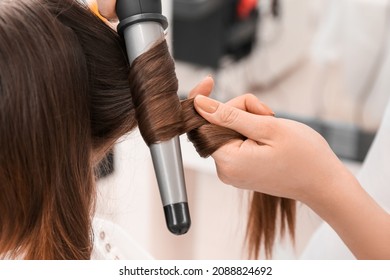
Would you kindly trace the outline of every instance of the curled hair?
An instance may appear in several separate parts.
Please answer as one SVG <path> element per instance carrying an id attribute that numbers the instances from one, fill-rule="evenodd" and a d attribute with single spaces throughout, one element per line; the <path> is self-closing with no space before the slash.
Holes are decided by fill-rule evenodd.
<path id="1" fill-rule="evenodd" d="M 0 257 L 34 259 L 90 259 L 92 250 L 92 239 L 91 218 L 94 212 L 95 196 L 94 166 L 119 138 L 138 125 L 147 145 L 161 141 L 186 132 L 201 156 L 208 156 L 221 146 L 234 139 L 245 139 L 242 135 L 228 129 L 212 125 L 194 111 L 193 100 L 187 100 L 180 103 L 177 96 L 177 81 L 173 62 L 165 42 L 161 42 L 137 59 L 130 69 L 125 53 L 124 41 L 115 32 L 91 12 L 88 7 L 74 0 L 1 0 L 0 5 L 0 222 Z M 266 254 L 270 255 L 276 231 L 276 221 L 279 213 L 282 232 L 287 226 L 292 235 L 294 227 L 294 203 L 290 200 L 254 193 L 248 223 L 247 238 L 254 257 L 258 255 L 260 244 L 264 243 Z"/>
<path id="2" fill-rule="evenodd" d="M 131 90 L 135 106 L 139 127 L 144 140 L 148 145 L 170 139 L 178 134 L 187 133 L 189 139 L 194 145 L 199 155 L 206 158 L 220 147 L 233 140 L 237 139 L 246 140 L 244 136 L 235 131 L 209 123 L 194 110 L 193 99 L 182 101 L 181 106 L 177 95 L 178 87 L 173 60 L 170 55 L 165 40 L 136 59 L 131 67 L 130 78 Z M 265 254 L 269 258 L 272 254 L 272 249 L 277 231 L 277 221 L 280 220 L 280 232 L 284 234 L 287 227 L 291 237 L 294 239 L 295 211 L 295 201 L 254 192 L 252 195 L 247 228 L 247 239 L 251 257 L 258 257 L 261 245 L 264 244 Z"/>

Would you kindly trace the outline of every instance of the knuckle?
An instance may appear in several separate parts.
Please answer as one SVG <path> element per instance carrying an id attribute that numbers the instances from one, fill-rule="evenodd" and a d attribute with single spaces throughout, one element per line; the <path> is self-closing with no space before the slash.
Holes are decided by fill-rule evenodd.
<path id="1" fill-rule="evenodd" d="M 255 95 L 251 93 L 248 93 L 244 95 L 245 101 L 245 102 L 247 105 L 247 106 L 258 103 L 261 103 L 259 99 Z"/>
<path id="2" fill-rule="evenodd" d="M 229 180 L 227 176 L 223 173 L 219 171 L 217 172 L 219 180 L 225 184 L 229 184 Z"/>
<path id="3" fill-rule="evenodd" d="M 221 122 L 227 125 L 231 125 L 235 123 L 239 115 L 239 113 L 237 109 L 231 107 L 225 106 L 220 106 L 219 119 L 220 117 Z"/>
<path id="4" fill-rule="evenodd" d="M 233 182 L 234 174 L 235 170 L 232 165 L 227 162 L 223 162 L 225 163 L 218 164 L 217 169 L 217 173 L 219 178 L 223 183 L 228 184 L 232 184 Z"/>
<path id="5" fill-rule="evenodd" d="M 228 175 L 229 174 L 221 170 L 219 170 L 217 171 L 218 177 L 224 184 L 230 185 L 232 183 L 231 181 L 231 177 Z"/>
<path id="6" fill-rule="evenodd" d="M 244 98 L 246 99 L 253 100 L 257 100 L 258 99 L 254 94 L 250 93 L 246 93 L 245 95 L 244 93 Z"/>

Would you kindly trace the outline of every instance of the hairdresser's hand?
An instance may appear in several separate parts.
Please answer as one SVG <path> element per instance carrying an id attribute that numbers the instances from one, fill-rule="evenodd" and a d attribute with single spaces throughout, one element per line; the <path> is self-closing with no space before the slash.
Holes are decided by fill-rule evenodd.
<path id="1" fill-rule="evenodd" d="M 319 215 L 334 229 L 357 258 L 366 259 L 390 259 L 390 215 L 375 202 L 364 190 L 356 179 L 344 166 L 334 154 L 325 140 L 316 132 L 307 126 L 294 121 L 267 116 L 256 115 L 248 106 L 244 111 L 200 95 L 195 98 L 195 108 L 209 122 L 235 130 L 248 137 L 245 141 L 236 140 L 224 145 L 212 155 L 215 160 L 219 177 L 226 183 L 236 186 L 277 196 L 286 197 L 302 201 L 310 207 Z"/>
<path id="2" fill-rule="evenodd" d="M 314 195 L 320 196 L 325 190 L 333 185 L 335 180 L 341 180 L 343 175 L 350 176 L 348 172 L 332 151 L 326 141 L 316 132 L 304 124 L 289 120 L 276 118 L 271 116 L 260 116 L 253 106 L 237 106 L 233 104 L 224 104 L 203 96 L 196 96 L 195 101 L 195 108 L 209 122 L 235 130 L 247 137 L 246 141 L 236 140 L 231 142 L 218 149 L 212 156 L 216 163 L 218 175 L 222 181 L 228 184 L 277 196 L 287 197 L 304 201 Z"/>
<path id="3" fill-rule="evenodd" d="M 117 16 L 115 10 L 116 0 L 97 0 L 98 8 L 100 14 L 107 19 L 111 21 L 117 19 Z"/>

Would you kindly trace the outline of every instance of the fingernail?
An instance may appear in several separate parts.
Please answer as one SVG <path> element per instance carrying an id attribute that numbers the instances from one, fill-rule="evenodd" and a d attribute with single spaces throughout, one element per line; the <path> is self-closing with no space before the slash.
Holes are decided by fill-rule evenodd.
<path id="1" fill-rule="evenodd" d="M 264 103 L 262 103 L 262 105 L 265 109 L 269 111 L 269 115 L 274 116 L 275 116 L 275 114 L 271 108 L 267 105 Z"/>
<path id="2" fill-rule="evenodd" d="M 205 81 L 209 79 L 213 79 L 212 75 L 211 74 L 207 75 L 207 76 L 203 78 L 203 81 Z"/>
<path id="3" fill-rule="evenodd" d="M 207 97 L 201 95 L 197 95 L 194 101 L 198 108 L 210 114 L 214 113 L 217 109 L 219 105 L 220 104 L 216 101 Z"/>

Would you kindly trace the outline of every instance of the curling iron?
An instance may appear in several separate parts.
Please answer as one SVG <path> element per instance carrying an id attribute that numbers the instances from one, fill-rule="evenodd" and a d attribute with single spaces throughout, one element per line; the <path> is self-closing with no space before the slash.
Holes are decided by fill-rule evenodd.
<path id="1" fill-rule="evenodd" d="M 184 176 L 179 137 L 179 135 L 169 140 L 153 144 L 149 146 L 163 206 L 167 227 L 173 233 L 179 235 L 187 232 L 191 223 L 189 212 Z M 164 39 L 164 31 L 168 25 L 167 19 L 162 14 L 161 0 L 117 0 L 116 7 L 116 12 L 119 19 L 118 32 L 125 40 L 127 54 L 130 65 L 139 56 L 150 49 L 155 43 Z"/>

